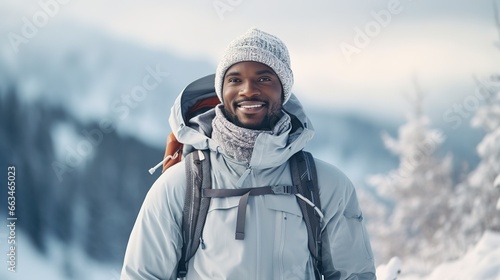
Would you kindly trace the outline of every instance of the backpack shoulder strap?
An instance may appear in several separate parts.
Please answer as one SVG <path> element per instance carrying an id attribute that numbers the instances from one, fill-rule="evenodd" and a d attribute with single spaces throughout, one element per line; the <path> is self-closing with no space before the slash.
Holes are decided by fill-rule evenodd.
<path id="1" fill-rule="evenodd" d="M 322 218 L 315 209 L 321 209 L 321 206 L 319 196 L 319 192 L 317 174 L 314 159 L 309 152 L 301 151 L 292 156 L 290 161 L 290 165 L 293 183 L 297 188 L 299 194 L 309 201 L 308 203 L 302 198 L 297 195 L 297 200 L 302 212 L 304 221 L 306 225 L 308 236 L 308 246 L 312 256 L 313 256 L 316 279 L 322 279 L 321 276 L 323 272 L 321 254 L 321 236 Z"/>
<path id="2" fill-rule="evenodd" d="M 187 180 L 186 189 L 186 193 L 184 205 L 182 227 L 183 241 L 182 254 L 177 267 L 177 277 L 182 278 L 186 276 L 189 261 L 199 247 L 202 233 L 206 218 L 210 202 L 210 197 L 202 197 L 202 189 L 207 189 L 211 188 L 210 160 L 208 151 L 195 150 L 187 155 L 185 159 L 185 171 Z M 202 242 L 202 247 L 205 245 Z"/>

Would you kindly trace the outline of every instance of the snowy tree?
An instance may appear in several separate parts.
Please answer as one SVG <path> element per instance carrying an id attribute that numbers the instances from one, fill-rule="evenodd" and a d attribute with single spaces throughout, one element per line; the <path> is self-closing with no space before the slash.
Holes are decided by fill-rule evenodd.
<path id="1" fill-rule="evenodd" d="M 386 132 L 382 135 L 384 143 L 388 150 L 399 157 L 399 167 L 389 173 L 372 176 L 368 179 L 369 183 L 375 186 L 380 195 L 393 202 L 393 207 L 386 229 L 378 232 L 386 247 L 383 253 L 387 259 L 393 256 L 403 257 L 403 263 L 408 261 L 404 258 L 412 256 L 431 262 L 438 262 L 448 258 L 448 252 L 442 249 L 448 244 L 444 241 L 448 239 L 449 219 L 451 208 L 448 202 L 450 194 L 453 190 L 452 174 L 452 159 L 450 155 L 440 159 L 435 155 L 438 148 L 444 141 L 444 137 L 439 130 L 429 128 L 430 123 L 429 118 L 424 115 L 422 110 L 423 98 L 422 91 L 417 88 L 416 93 L 411 99 L 414 109 L 407 117 L 407 122 L 399 128 L 397 138 L 392 138 Z"/>
<path id="2" fill-rule="evenodd" d="M 480 161 L 477 167 L 471 172 L 466 180 L 458 186 L 458 189 L 465 198 L 462 205 L 466 208 L 462 221 L 462 231 L 467 236 L 469 243 L 475 243 L 482 235 L 487 230 L 491 230 L 500 231 L 500 210 L 498 207 L 500 203 L 500 76 L 493 76 L 485 81 L 478 81 L 478 94 L 474 95 L 482 102 L 471 121 L 472 126 L 482 128 L 486 133 L 484 137 L 477 147 L 477 153 L 480 157 Z"/>
<path id="3" fill-rule="evenodd" d="M 500 73 L 483 80 L 476 79 L 477 89 L 474 94 L 468 97 L 470 104 L 475 103 L 473 107 L 477 107 L 471 120 L 471 126 L 484 129 L 485 135 L 476 148 L 480 161 L 476 168 L 455 188 L 455 195 L 452 206 L 455 217 L 460 216 L 458 231 L 455 235 L 455 239 L 459 238 L 464 247 L 472 247 L 488 231 L 500 231 Z M 500 11 L 497 1 L 493 1 L 495 20 L 500 38 Z M 500 48 L 500 41 L 495 44 Z"/>

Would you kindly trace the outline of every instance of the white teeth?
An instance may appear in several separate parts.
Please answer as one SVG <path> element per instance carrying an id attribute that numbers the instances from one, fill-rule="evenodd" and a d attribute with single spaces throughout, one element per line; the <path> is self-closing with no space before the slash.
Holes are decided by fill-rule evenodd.
<path id="1" fill-rule="evenodd" d="M 256 108 L 264 106 L 261 104 L 257 105 L 241 105 L 242 108 L 249 108 L 247 109 L 252 108 Z"/>

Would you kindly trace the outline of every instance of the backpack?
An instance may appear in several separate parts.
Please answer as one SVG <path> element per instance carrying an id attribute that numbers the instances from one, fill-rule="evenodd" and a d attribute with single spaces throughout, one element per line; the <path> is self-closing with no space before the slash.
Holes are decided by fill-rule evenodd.
<path id="1" fill-rule="evenodd" d="M 321 253 L 321 231 L 323 215 L 321 210 L 317 177 L 314 160 L 310 152 L 300 151 L 293 155 L 289 160 L 293 184 L 289 186 L 267 186 L 254 188 L 236 189 L 211 189 L 211 168 L 208 150 L 195 150 L 185 154 L 185 170 L 187 182 L 182 225 L 183 244 L 181 257 L 177 266 L 177 277 L 182 279 L 186 276 L 189 261 L 200 246 L 204 248 L 202 234 L 211 198 L 237 196 L 241 196 L 238 209 L 235 238 L 240 240 L 244 239 L 245 216 L 248 197 L 258 195 L 295 195 L 305 221 L 308 237 L 308 247 L 313 259 L 315 278 L 322 279 L 323 271 Z M 183 146 L 171 132 L 167 139 L 167 145 L 164 160 L 148 171 L 152 174 L 158 167 L 163 166 L 162 172 L 182 159 Z M 215 94 L 197 102 L 189 108 L 188 119 L 214 107 L 220 102 Z M 211 82 L 211 86 L 201 92 L 216 92 Z M 201 80 L 213 79 L 213 75 L 199 79 L 191 84 L 192 85 Z M 201 91 L 198 85 L 197 92 Z M 185 90 L 189 89 L 189 85 Z"/>

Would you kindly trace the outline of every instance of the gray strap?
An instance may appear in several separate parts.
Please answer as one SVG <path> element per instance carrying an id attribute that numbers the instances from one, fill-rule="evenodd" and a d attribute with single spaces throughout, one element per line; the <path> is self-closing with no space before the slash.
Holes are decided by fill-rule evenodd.
<path id="1" fill-rule="evenodd" d="M 249 196 L 250 196 L 251 191 L 249 191 L 241 197 L 239 201 L 237 217 L 236 226 L 235 239 L 238 240 L 244 240 L 245 232 L 245 224 L 246 210 Z"/>
<path id="2" fill-rule="evenodd" d="M 270 194 L 297 194 L 297 186 L 289 186 L 281 185 L 279 186 L 269 186 L 253 188 L 231 189 L 202 189 L 202 197 L 214 197 L 219 198 L 228 197 L 241 196 L 240 200 L 239 200 L 237 216 L 235 238 L 237 240 L 243 240 L 245 235 L 245 224 L 246 210 L 249 196 L 263 195 Z"/>
<path id="3" fill-rule="evenodd" d="M 230 189 L 202 189 L 202 197 L 220 198 L 227 197 L 241 196 L 249 192 L 250 192 L 252 196 L 270 194 L 297 194 L 297 187 L 288 185 L 280 185 L 276 186 L 269 186 L 252 188 Z"/>

